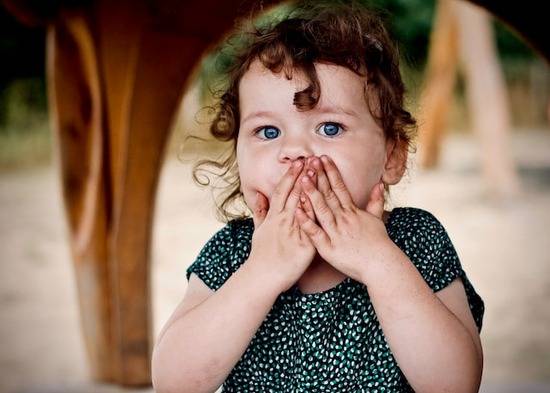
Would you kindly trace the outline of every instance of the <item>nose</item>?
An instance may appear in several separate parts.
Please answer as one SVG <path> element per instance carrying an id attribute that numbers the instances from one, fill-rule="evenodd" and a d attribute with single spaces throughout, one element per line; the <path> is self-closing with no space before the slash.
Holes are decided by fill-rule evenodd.
<path id="1" fill-rule="evenodd" d="M 289 165 L 296 160 L 301 160 L 305 161 L 309 156 L 315 155 L 309 141 L 306 136 L 294 135 L 295 136 L 287 135 L 280 149 L 279 156 L 279 162 Z"/>

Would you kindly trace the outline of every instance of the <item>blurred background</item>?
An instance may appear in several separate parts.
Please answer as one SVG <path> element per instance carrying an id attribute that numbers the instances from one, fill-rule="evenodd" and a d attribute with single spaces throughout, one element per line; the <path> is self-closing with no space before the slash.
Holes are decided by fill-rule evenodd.
<path id="1" fill-rule="evenodd" d="M 482 392 L 550 392 L 550 250 L 548 244 L 550 215 L 550 72 L 547 64 L 502 23 L 492 20 L 491 24 L 504 81 L 510 118 L 509 145 L 512 162 L 520 180 L 520 190 L 511 197 L 495 197 L 480 167 L 485 153 L 479 138 L 472 129 L 472 111 L 468 109 L 465 77 L 458 69 L 438 164 L 428 169 L 420 165 L 416 153 L 411 156 L 409 172 L 400 184 L 392 188 L 389 206 L 415 206 L 431 211 L 445 226 L 461 259 L 464 270 L 485 302 L 486 310 L 481 334 L 485 359 Z M 115 391 L 114 387 L 89 385 L 85 348 L 82 340 L 76 291 L 61 190 L 55 140 L 49 124 L 45 77 L 45 29 L 23 27 L 0 5 L 0 215 L 0 392 Z M 200 108 L 210 102 L 207 87 L 215 57 L 207 57 L 186 94 L 174 125 L 158 190 L 153 237 L 152 281 L 155 337 L 185 293 L 186 285 L 185 270 L 211 235 L 225 224 L 216 220 L 211 190 L 199 188 L 191 179 L 191 166 L 196 158 L 216 157 L 228 148 L 220 142 L 199 143 L 184 139 L 189 134 L 206 136 L 207 126 L 200 119 Z M 376 4 L 387 10 L 390 31 L 398 41 L 408 93 L 409 110 L 418 115 L 427 68 L 429 46 L 436 5 L 432 0 L 377 0 Z"/>

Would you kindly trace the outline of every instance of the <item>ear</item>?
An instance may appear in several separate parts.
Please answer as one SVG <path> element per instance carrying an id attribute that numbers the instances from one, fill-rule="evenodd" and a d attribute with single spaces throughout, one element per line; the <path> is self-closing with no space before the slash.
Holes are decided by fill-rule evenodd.
<path id="1" fill-rule="evenodd" d="M 383 170 L 382 179 L 385 184 L 393 185 L 398 183 L 404 175 L 406 168 L 406 164 L 408 156 L 408 152 L 406 143 L 400 139 L 398 140 L 389 137 L 386 142 L 385 157 L 385 161 Z"/>

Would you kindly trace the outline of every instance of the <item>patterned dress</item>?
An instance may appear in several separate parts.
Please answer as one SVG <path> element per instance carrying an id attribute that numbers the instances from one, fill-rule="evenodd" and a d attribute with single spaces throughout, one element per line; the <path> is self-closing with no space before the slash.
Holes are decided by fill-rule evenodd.
<path id="1" fill-rule="evenodd" d="M 325 291 L 308 294 L 301 293 L 296 285 L 280 294 L 243 355 L 228 376 L 222 387 L 223 392 L 413 392 L 389 348 L 365 286 L 347 276 L 344 281 Z M 435 292 L 444 288 L 459 276 L 464 285 L 470 309 L 479 331 L 481 330 L 485 304 L 473 287 L 462 268 L 456 251 L 444 227 L 432 214 L 422 209 L 411 207 L 397 207 L 391 211 L 386 224 L 387 233 L 394 243 L 409 257 L 428 285 Z M 209 240 L 187 271 L 187 280 L 193 272 L 211 289 L 216 290 L 245 262 L 249 254 L 254 226 L 252 218 L 231 220 Z"/>

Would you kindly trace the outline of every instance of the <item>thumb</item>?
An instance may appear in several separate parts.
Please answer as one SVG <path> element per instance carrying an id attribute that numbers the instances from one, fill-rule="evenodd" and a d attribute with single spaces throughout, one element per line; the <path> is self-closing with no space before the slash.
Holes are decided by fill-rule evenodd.
<path id="1" fill-rule="evenodd" d="M 384 209 L 384 182 L 380 181 L 376 183 L 372 190 L 365 210 L 375 216 L 381 220 L 383 215 Z"/>
<path id="2" fill-rule="evenodd" d="M 259 190 L 256 194 L 256 198 L 253 213 L 253 219 L 255 228 L 262 224 L 267 214 L 268 208 L 269 203 L 267 199 Z"/>

